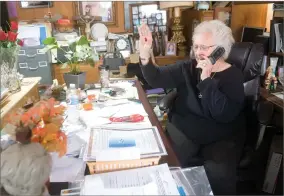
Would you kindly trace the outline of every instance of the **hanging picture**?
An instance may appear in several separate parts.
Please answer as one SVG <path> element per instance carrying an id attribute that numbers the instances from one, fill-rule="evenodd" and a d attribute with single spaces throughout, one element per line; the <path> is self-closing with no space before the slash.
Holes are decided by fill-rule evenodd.
<path id="1" fill-rule="evenodd" d="M 73 2 L 75 3 L 75 15 L 82 15 L 99 16 L 102 18 L 102 22 L 106 24 L 107 25 L 116 25 L 116 6 L 117 2 L 107 1 L 81 1 L 77 2 Z"/>
<path id="2" fill-rule="evenodd" d="M 53 2 L 51 1 L 20 1 L 20 7 L 23 8 L 34 8 L 47 7 L 51 7 L 53 6 Z"/>

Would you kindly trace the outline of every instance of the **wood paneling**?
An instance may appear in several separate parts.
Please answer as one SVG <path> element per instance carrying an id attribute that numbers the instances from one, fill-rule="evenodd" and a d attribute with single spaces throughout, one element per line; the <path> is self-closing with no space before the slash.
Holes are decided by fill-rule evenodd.
<path id="1" fill-rule="evenodd" d="M 17 2 L 17 6 L 18 18 L 20 20 L 25 20 L 42 19 L 44 18 L 44 14 L 45 16 L 49 11 L 49 9 L 52 14 L 60 14 L 69 19 L 72 19 L 73 15 L 73 2 L 69 1 L 63 2 L 58 1 L 54 1 L 53 4 L 53 6 L 49 8 L 21 8 L 20 6 L 20 2 Z"/>
<path id="2" fill-rule="evenodd" d="M 267 10 L 270 8 L 269 4 L 248 4 L 234 5 L 233 3 L 232 8 L 232 12 L 231 27 L 234 37 L 236 41 L 240 41 L 242 32 L 243 26 L 258 27 L 260 27 L 267 28 L 270 24 L 267 19 L 271 13 L 271 12 Z"/>
<path id="3" fill-rule="evenodd" d="M 193 23 L 195 20 L 199 22 L 198 23 L 209 20 L 213 20 L 214 16 L 214 11 L 210 10 L 206 11 L 202 11 L 189 9 L 185 9 L 187 10 L 182 11 L 182 21 L 181 21 L 184 26 L 183 35 L 185 36 L 186 40 L 187 47 L 190 48 L 192 45 L 193 25 Z"/>
<path id="4" fill-rule="evenodd" d="M 73 17 L 75 12 L 74 10 L 74 6 L 72 1 L 54 1 L 53 3 L 53 7 L 47 8 L 21 8 L 20 6 L 20 2 L 17 2 L 18 21 L 19 20 L 26 20 L 43 19 L 44 17 L 49 11 L 53 14 L 60 14 L 64 16 L 64 17 L 72 20 Z M 117 25 L 108 27 L 110 33 L 120 33 L 125 32 L 124 21 L 124 1 L 120 1 L 115 3 L 117 3 L 116 18 L 117 16 Z"/>
<path id="5" fill-rule="evenodd" d="M 121 33 L 127 31 L 125 30 L 125 26 L 124 23 L 125 25 L 124 12 L 124 2 L 122 1 L 118 1 L 116 2 L 117 4 L 116 16 L 117 18 L 117 23 L 115 27 L 113 26 L 112 26 L 108 28 L 109 32 L 114 33 Z"/>

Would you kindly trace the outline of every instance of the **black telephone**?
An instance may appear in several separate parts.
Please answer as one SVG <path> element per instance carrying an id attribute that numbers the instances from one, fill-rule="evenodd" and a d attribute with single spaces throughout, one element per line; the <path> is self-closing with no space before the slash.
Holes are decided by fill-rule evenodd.
<path id="1" fill-rule="evenodd" d="M 212 64 L 213 66 L 219 58 L 223 56 L 222 55 L 225 53 L 225 49 L 222 47 L 218 46 L 210 55 L 209 57 L 208 57 Z"/>
<path id="2" fill-rule="evenodd" d="M 223 56 L 222 55 L 225 53 L 225 49 L 223 47 L 217 46 L 217 47 L 208 57 L 212 65 L 214 65 L 219 58 Z M 200 69 L 198 69 L 198 79 L 197 77 L 198 83 L 201 81 L 200 77 L 202 70 Z"/>

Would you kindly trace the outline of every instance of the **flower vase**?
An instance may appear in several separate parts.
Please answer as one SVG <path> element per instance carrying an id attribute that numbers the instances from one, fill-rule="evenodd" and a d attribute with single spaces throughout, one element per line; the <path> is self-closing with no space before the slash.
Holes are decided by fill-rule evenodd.
<path id="1" fill-rule="evenodd" d="M 17 70 L 18 60 L 18 55 L 20 47 L 18 46 L 13 46 L 15 47 L 5 48 L 0 48 L 0 52 L 1 72 L 1 78 L 2 82 L 1 87 L 6 88 L 8 88 L 10 93 L 14 93 L 20 91 L 21 89 L 21 85 Z"/>

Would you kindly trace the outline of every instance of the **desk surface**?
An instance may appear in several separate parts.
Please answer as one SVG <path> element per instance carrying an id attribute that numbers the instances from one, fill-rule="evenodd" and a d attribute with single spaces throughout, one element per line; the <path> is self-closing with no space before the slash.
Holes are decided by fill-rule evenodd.
<path id="1" fill-rule="evenodd" d="M 261 93 L 261 97 L 272 103 L 273 103 L 274 107 L 274 109 L 280 112 L 283 112 L 283 100 L 278 97 L 274 95 L 264 88 L 261 88 L 260 93 Z"/>
<path id="2" fill-rule="evenodd" d="M 160 124 L 157 117 L 154 112 L 141 85 L 137 79 L 135 83 L 137 88 L 137 89 L 140 101 L 141 101 L 144 107 L 145 111 L 146 111 L 153 126 L 156 126 L 158 129 L 168 154 L 167 156 L 163 156 L 159 164 L 164 163 L 168 163 L 170 167 L 171 166 L 174 167 L 178 167 L 181 165 L 180 164 L 175 154 L 170 141 L 167 137 Z M 60 195 L 60 191 L 63 189 L 67 189 L 68 187 L 68 183 L 66 182 L 59 182 L 55 183 L 50 183 L 49 186 L 49 191 L 50 195 Z M 85 168 L 87 168 L 85 172 L 86 175 L 89 174 L 88 167 Z"/>
<path id="3" fill-rule="evenodd" d="M 24 97 L 38 84 L 41 79 L 41 77 L 33 77 L 31 78 L 24 78 L 22 82 L 21 91 L 18 92 L 10 95 L 9 94 L 7 98 L 4 102 L 6 103 L 3 103 L 3 107 L 1 107 L 1 119 L 12 109 L 16 106 L 19 101 Z M 2 106 L 2 103 L 1 104 Z"/>

